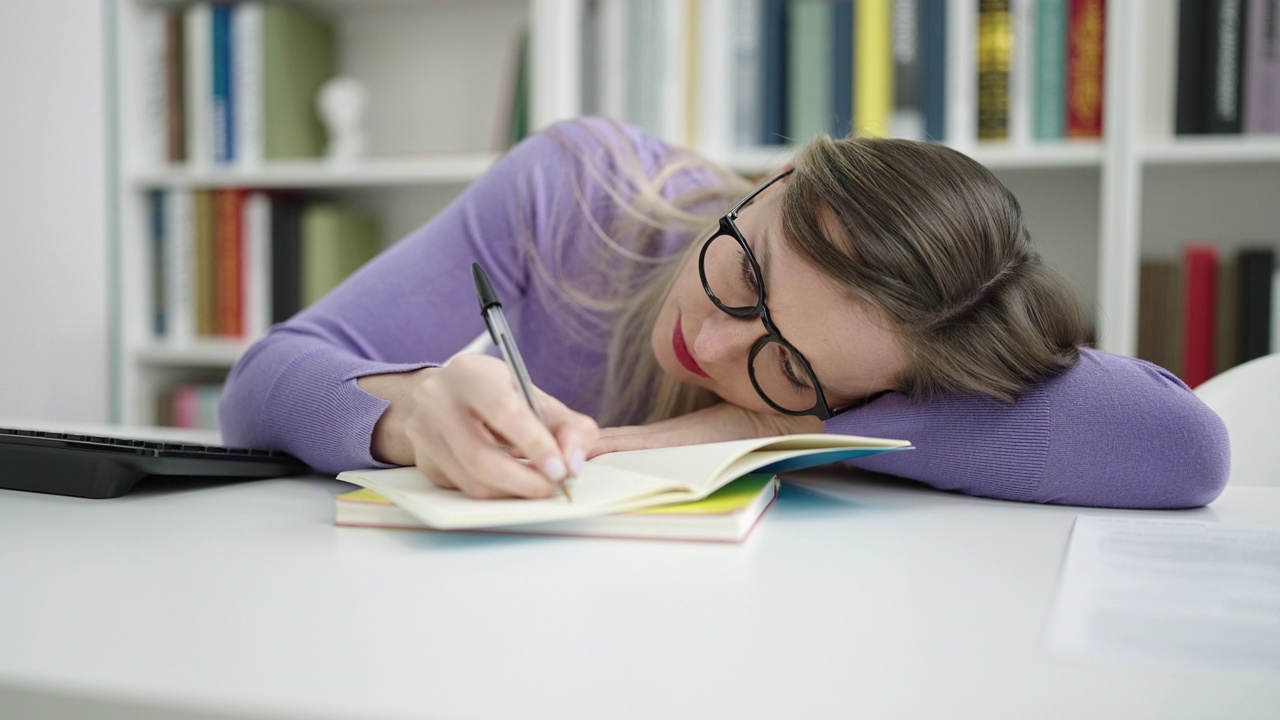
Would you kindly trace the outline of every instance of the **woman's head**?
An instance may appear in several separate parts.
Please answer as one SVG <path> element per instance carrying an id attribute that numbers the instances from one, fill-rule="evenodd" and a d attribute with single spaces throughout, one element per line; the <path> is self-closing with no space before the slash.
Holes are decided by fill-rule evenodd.
<path id="1" fill-rule="evenodd" d="M 751 254 L 759 260 L 771 323 L 807 360 L 831 407 L 839 410 L 886 389 L 919 396 L 942 391 L 979 393 L 1011 400 L 1037 379 L 1071 365 L 1082 334 L 1078 309 L 1058 278 L 1042 265 L 1032 249 L 1017 201 L 991 173 L 962 154 L 937 146 L 902 140 L 832 140 L 820 137 L 797 154 L 794 172 L 763 191 L 734 220 Z M 711 304 L 699 274 L 700 250 L 719 228 L 702 236 L 690 250 L 657 315 L 649 343 L 665 373 L 743 407 L 767 409 L 745 371 L 751 350 L 766 331 L 757 315 L 734 317 Z M 750 293 L 750 267 L 741 252 L 706 254 L 702 266 L 711 282 L 740 283 Z M 774 362 L 786 370 L 787 358 L 757 357 L 756 364 Z M 710 247 L 737 247 L 720 238 Z"/>
<path id="2" fill-rule="evenodd" d="M 781 208 L 784 238 L 811 267 L 819 269 L 848 295 L 882 312 L 906 358 L 893 389 L 918 396 L 939 392 L 979 393 L 1011 400 L 1038 379 L 1071 366 L 1084 333 L 1079 308 L 1060 277 L 1043 265 L 1032 247 L 1018 201 L 992 173 L 965 155 L 938 145 L 902 140 L 817 138 L 800 150 Z"/>

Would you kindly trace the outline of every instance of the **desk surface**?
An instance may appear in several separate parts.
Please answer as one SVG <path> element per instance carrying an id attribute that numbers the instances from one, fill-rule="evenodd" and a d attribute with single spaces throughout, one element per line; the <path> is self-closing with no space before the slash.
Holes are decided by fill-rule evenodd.
<path id="1" fill-rule="evenodd" d="M 1218 667 L 1106 665 L 1055 655 L 1043 639 L 1072 522 L 1078 513 L 1153 516 L 1149 513 L 1016 504 L 957 496 L 878 477 L 818 474 L 784 485 L 778 502 L 743 545 L 468 535 L 333 527 L 333 494 L 350 487 L 329 479 L 296 478 L 225 485 L 151 485 L 111 501 L 1 491 L 0 500 L 0 708 L 74 716 L 144 717 L 477 718 L 1180 717 L 1274 717 L 1280 706 L 1280 683 L 1258 672 Z M 1164 514 L 1184 519 L 1280 523 L 1280 488 L 1232 487 L 1210 508 Z"/>

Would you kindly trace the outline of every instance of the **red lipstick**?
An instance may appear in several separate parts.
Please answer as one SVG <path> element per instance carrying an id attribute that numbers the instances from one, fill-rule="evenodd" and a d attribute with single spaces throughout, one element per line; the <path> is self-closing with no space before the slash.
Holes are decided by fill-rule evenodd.
<path id="1" fill-rule="evenodd" d="M 700 367 L 694 359 L 688 348 L 682 331 L 681 324 L 682 316 L 678 315 L 673 329 L 672 342 L 674 352 L 677 359 L 683 367 L 695 374 L 702 377 L 709 377 L 707 373 Z"/>

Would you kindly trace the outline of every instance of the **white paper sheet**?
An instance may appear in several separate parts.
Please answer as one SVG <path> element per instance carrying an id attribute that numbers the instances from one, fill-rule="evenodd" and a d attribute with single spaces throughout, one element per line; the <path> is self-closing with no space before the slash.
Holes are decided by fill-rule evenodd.
<path id="1" fill-rule="evenodd" d="M 1146 519 L 1081 515 L 1075 521 L 1048 637 L 1053 651 L 1100 657 L 1217 664 L 1260 669 L 1280 668 L 1280 525 L 1238 525 L 1158 518 Z"/>

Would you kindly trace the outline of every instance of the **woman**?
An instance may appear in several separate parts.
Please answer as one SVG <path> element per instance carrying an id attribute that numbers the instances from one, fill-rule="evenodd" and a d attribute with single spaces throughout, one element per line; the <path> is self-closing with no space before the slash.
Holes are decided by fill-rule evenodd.
<path id="1" fill-rule="evenodd" d="M 1207 504 L 1221 492 L 1229 467 L 1223 423 L 1174 376 L 1145 362 L 1082 348 L 1078 308 L 1034 252 L 1016 200 L 989 172 L 963 155 L 939 146 L 896 140 L 814 140 L 755 193 L 738 178 L 634 128 L 595 118 L 561 123 L 514 148 L 442 213 L 250 349 L 231 373 L 220 410 L 227 443 L 288 450 L 320 470 L 416 464 L 432 481 L 475 497 L 546 496 L 588 457 L 600 452 L 798 432 L 833 432 L 909 439 L 918 449 L 856 461 L 857 465 L 961 492 L 1011 500 L 1123 507 L 1186 507 Z M 486 268 L 507 311 L 548 420 L 540 424 L 496 356 L 468 354 L 440 365 L 484 330 L 469 269 L 473 261 Z"/>

